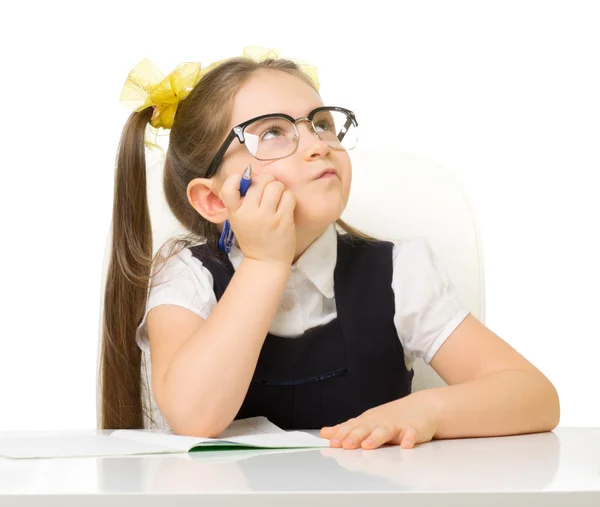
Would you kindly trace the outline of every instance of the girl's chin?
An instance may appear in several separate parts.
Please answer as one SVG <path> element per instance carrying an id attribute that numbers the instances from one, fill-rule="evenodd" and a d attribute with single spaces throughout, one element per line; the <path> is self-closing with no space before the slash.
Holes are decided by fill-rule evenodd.
<path id="1" fill-rule="evenodd" d="M 307 207 L 298 209 L 297 206 L 295 216 L 296 224 L 299 225 L 314 226 L 318 224 L 323 225 L 327 225 L 335 222 L 340 217 L 344 207 L 339 205 L 330 207 L 323 207 L 321 202 L 320 206 Z"/>

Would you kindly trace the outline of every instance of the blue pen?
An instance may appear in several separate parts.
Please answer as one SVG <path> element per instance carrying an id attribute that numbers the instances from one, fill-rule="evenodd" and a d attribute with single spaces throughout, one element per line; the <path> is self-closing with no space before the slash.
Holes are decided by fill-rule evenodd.
<path id="1" fill-rule="evenodd" d="M 234 235 L 227 219 L 219 240 L 219 248 L 225 251 L 226 253 L 230 252 L 233 245 L 234 239 Z M 244 197 L 251 183 L 252 179 L 252 175 L 251 164 L 244 171 L 240 183 L 240 195 Z"/>

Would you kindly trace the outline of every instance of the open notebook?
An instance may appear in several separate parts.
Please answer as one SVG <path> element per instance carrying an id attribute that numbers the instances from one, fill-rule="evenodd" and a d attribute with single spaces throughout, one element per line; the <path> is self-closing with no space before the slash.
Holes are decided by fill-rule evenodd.
<path id="1" fill-rule="evenodd" d="M 0 439 L 0 457 L 16 459 L 99 456 L 114 456 L 195 452 L 205 450 L 258 449 L 292 449 L 329 447 L 329 440 L 320 438 L 304 432 L 283 430 L 263 417 L 257 417 L 235 421 L 217 438 L 188 437 L 176 435 L 172 433 L 149 430 L 116 430 L 109 434 L 73 435 L 63 434 L 52 436 L 20 436 Z"/>

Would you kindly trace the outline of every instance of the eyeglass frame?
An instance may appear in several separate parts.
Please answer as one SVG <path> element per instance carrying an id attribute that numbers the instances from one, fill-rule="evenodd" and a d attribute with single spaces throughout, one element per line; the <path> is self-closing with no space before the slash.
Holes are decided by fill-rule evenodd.
<path id="1" fill-rule="evenodd" d="M 318 135 L 312 122 L 315 115 L 323 110 L 341 112 L 347 115 L 348 120 L 339 134 L 343 137 L 339 138 L 340 143 L 348 129 L 352 125 L 359 126 L 354 112 L 345 108 L 334 106 L 321 106 L 309 112 L 308 116 L 295 119 L 290 115 L 283 113 L 272 113 L 259 116 L 243 122 L 233 127 L 225 140 L 213 158 L 208 168 L 204 177 L 209 178 L 215 174 L 226 152 L 230 145 L 236 137 L 241 144 L 245 144 L 244 130 L 247 126 L 256 121 L 268 118 L 284 118 L 290 121 L 295 127 L 298 122 L 302 121 L 306 121 L 310 122 L 313 132 Z M 274 160 L 292 155 L 295 151 L 286 156 L 267 160 Z M 259 160 L 259 159 L 248 150 L 251 155 Z"/>

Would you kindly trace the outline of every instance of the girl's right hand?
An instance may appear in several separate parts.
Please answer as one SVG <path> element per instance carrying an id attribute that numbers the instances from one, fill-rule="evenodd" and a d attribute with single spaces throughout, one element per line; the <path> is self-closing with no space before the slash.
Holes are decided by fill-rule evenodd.
<path id="1" fill-rule="evenodd" d="M 242 198 L 239 191 L 241 174 L 233 174 L 226 179 L 220 191 L 219 196 L 227 209 L 229 222 L 239 246 L 246 258 L 272 263 L 283 263 L 291 265 L 295 256 L 296 238 L 294 219 L 294 213 L 296 198 L 290 190 L 286 190 L 282 183 L 269 174 L 260 174 L 253 176 L 251 184 L 245 196 Z"/>

